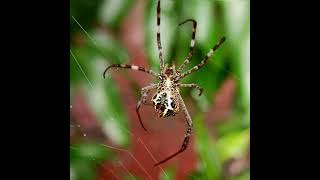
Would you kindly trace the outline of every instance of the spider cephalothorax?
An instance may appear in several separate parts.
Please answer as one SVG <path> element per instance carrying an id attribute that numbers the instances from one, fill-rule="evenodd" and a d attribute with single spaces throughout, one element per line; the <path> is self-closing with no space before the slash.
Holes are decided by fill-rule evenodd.
<path id="1" fill-rule="evenodd" d="M 163 163 L 172 158 L 178 154 L 182 152 L 187 148 L 192 130 L 192 120 L 190 116 L 183 100 L 179 92 L 179 88 L 182 87 L 195 88 L 199 90 L 199 96 L 201 95 L 203 89 L 196 84 L 183 84 L 179 83 L 180 80 L 194 72 L 200 69 L 207 63 L 209 59 L 225 40 L 225 37 L 222 37 L 215 46 L 213 46 L 204 58 L 199 64 L 188 70 L 182 73 L 181 73 L 184 68 L 190 61 L 192 57 L 195 43 L 195 38 L 197 23 L 194 19 L 187 19 L 178 25 L 181 25 L 187 22 L 193 22 L 192 37 L 190 45 L 190 49 L 187 57 L 184 61 L 182 65 L 181 64 L 177 70 L 175 65 L 172 66 L 164 65 L 162 54 L 162 49 L 160 35 L 160 0 L 158 0 L 157 9 L 157 45 L 159 54 L 160 64 L 160 73 L 157 73 L 139 66 L 123 64 L 114 64 L 107 67 L 102 75 L 105 77 L 105 73 L 111 68 L 128 68 L 133 70 L 140 71 L 147 73 L 155 77 L 160 80 L 158 84 L 152 84 L 141 89 L 141 95 L 142 95 L 137 105 L 136 110 L 141 126 L 147 131 L 142 122 L 140 115 L 139 110 L 142 104 L 147 105 L 153 105 L 159 117 L 165 118 L 166 117 L 173 116 L 180 110 L 182 110 L 184 114 L 186 119 L 187 129 L 181 148 L 170 156 L 155 164 L 156 165 Z M 147 97 L 150 91 L 156 89 L 156 93 L 152 98 L 152 104 L 147 101 Z"/>

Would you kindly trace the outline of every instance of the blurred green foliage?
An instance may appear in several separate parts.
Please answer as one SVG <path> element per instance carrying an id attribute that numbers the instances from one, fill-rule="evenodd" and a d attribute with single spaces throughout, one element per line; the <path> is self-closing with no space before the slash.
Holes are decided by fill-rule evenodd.
<path id="1" fill-rule="evenodd" d="M 163 180 L 170 180 L 174 179 L 175 175 L 174 172 L 175 174 L 175 170 L 171 168 L 167 168 L 165 171 L 165 173 L 162 173 L 160 179 Z"/>
<path id="2" fill-rule="evenodd" d="M 196 82 L 200 86 L 204 88 L 205 92 L 201 98 L 189 89 L 183 89 L 182 93 L 185 98 L 190 93 L 200 111 L 193 118 L 195 126 L 196 147 L 200 157 L 200 169 L 195 173 L 190 175 L 190 179 L 221 179 L 223 164 L 226 160 L 244 155 L 248 150 L 250 125 L 249 66 L 250 23 L 249 14 L 249 0 L 235 0 L 231 1 L 225 0 L 161 0 L 161 35 L 164 57 L 167 63 L 181 64 L 184 60 L 188 53 L 191 37 L 192 24 L 177 25 L 182 21 L 189 18 L 196 19 L 198 23 L 196 38 L 196 46 L 189 68 L 199 63 L 206 53 L 222 36 L 226 36 L 227 41 L 203 69 L 183 80 L 186 83 Z M 128 126 L 128 119 L 122 105 L 119 101 L 119 92 L 113 79 L 109 77 L 105 79 L 102 78 L 102 72 L 107 65 L 114 63 L 127 63 L 130 57 L 118 38 L 99 31 L 97 24 L 107 27 L 117 36 L 121 22 L 136 2 L 132 0 L 70 0 L 70 34 L 71 38 L 70 51 L 70 86 L 71 102 L 74 95 L 74 90 L 80 86 L 84 91 L 90 106 L 98 118 L 105 133 L 118 145 L 127 146 L 129 142 L 128 134 L 124 131 Z M 236 94 L 231 118 L 217 126 L 217 135 L 216 139 L 209 138 L 210 134 L 205 126 L 202 112 L 206 111 L 212 104 L 217 91 L 228 76 L 236 79 Z M 95 170 L 98 162 L 110 158 L 112 153 L 100 145 L 84 143 L 71 146 L 77 149 L 70 148 L 70 160 L 71 168 L 70 176 L 76 179 L 95 179 Z M 159 63 L 156 44 L 156 1 L 147 0 L 144 20 L 145 52 L 148 57 L 150 68 L 159 70 Z M 248 170 L 238 176 L 231 177 L 230 180 L 250 179 L 250 174 Z M 83 39 L 81 46 L 73 40 L 80 34 Z M 174 170 L 166 170 L 171 180 L 174 176 Z M 169 178 L 164 176 L 163 180 Z"/>
<path id="3" fill-rule="evenodd" d="M 84 180 L 91 179 L 95 179 L 96 177 L 96 171 L 95 167 L 100 164 L 97 163 L 100 162 L 104 162 L 102 161 L 110 157 L 111 153 L 109 150 L 98 144 L 92 143 L 83 143 L 79 144 L 73 144 L 70 148 L 70 162 L 74 178 L 75 179 Z"/>
<path id="4" fill-rule="evenodd" d="M 200 114 L 198 116 L 194 118 L 195 130 L 197 132 L 196 137 L 196 146 L 198 150 L 202 167 L 201 168 L 206 178 L 204 179 L 220 179 L 222 169 L 221 165 L 222 166 L 220 158 L 218 155 L 216 146 L 214 146 L 214 143 L 210 142 L 206 128 L 204 125 L 203 119 Z"/>

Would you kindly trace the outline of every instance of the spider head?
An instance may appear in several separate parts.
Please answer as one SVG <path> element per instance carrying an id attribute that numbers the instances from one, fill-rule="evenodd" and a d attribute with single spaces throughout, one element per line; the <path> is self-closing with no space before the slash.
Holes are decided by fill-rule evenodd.
<path id="1" fill-rule="evenodd" d="M 172 95 L 170 91 L 159 91 L 153 96 L 152 101 L 154 106 L 157 113 L 159 117 L 163 117 L 163 118 L 171 116 L 175 116 L 175 115 L 179 110 L 179 106 L 175 97 L 175 96 Z"/>
<path id="2" fill-rule="evenodd" d="M 172 66 L 170 66 L 167 64 L 166 64 L 162 72 L 162 73 L 166 78 L 170 78 L 176 74 L 176 68 L 174 63 Z"/>
<path id="3" fill-rule="evenodd" d="M 180 73 L 177 69 L 176 71 L 176 67 L 174 63 L 172 66 L 170 66 L 167 64 L 166 64 L 161 74 L 162 74 L 160 79 L 163 84 L 165 81 L 170 80 L 170 83 L 176 82 L 178 81 L 180 76 Z"/>

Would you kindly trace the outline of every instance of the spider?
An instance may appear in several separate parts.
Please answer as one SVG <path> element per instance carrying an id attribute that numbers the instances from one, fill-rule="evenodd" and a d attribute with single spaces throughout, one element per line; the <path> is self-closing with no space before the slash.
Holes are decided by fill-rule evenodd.
<path id="1" fill-rule="evenodd" d="M 162 48 L 160 36 L 160 0 L 157 0 L 157 46 L 159 55 L 160 63 L 160 73 L 134 65 L 122 64 L 114 64 L 107 67 L 103 74 L 104 79 L 107 71 L 111 68 L 125 68 L 137 71 L 141 71 L 149 74 L 159 79 L 159 83 L 155 84 L 151 84 L 141 89 L 141 97 L 137 104 L 136 108 L 136 112 L 139 119 L 141 125 L 144 130 L 147 131 L 143 124 L 139 111 L 141 105 L 153 105 L 157 114 L 161 118 L 165 118 L 171 116 L 175 116 L 176 113 L 181 109 L 185 115 L 187 127 L 186 133 L 182 145 L 178 151 L 159 162 L 154 165 L 154 167 L 167 161 L 186 150 L 189 142 L 190 136 L 192 132 L 192 120 L 189 114 L 185 104 L 179 92 L 179 88 L 182 87 L 195 88 L 199 90 L 199 97 L 202 93 L 204 89 L 194 83 L 190 84 L 183 84 L 179 83 L 180 80 L 203 67 L 207 63 L 209 59 L 225 40 L 225 37 L 222 37 L 215 46 L 213 46 L 202 61 L 197 65 L 187 71 L 182 72 L 183 68 L 189 63 L 192 57 L 195 43 L 195 39 L 197 23 L 194 19 L 188 19 L 180 23 L 179 26 L 188 22 L 192 22 L 193 26 L 192 33 L 192 37 L 189 52 L 187 57 L 182 64 L 176 69 L 175 65 L 170 66 L 164 63 L 162 55 Z M 152 104 L 146 100 L 147 97 L 150 91 L 156 89 L 156 92 L 152 98 Z"/>

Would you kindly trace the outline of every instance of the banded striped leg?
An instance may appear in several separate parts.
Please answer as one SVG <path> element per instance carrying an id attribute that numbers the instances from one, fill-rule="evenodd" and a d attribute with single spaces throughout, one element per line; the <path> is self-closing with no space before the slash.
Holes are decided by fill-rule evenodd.
<path id="1" fill-rule="evenodd" d="M 141 125 L 146 132 L 147 130 L 144 126 L 142 121 L 141 118 L 139 111 L 141 104 L 143 104 L 148 105 L 146 101 L 146 97 L 147 97 L 150 90 L 157 88 L 157 84 L 154 84 L 150 85 L 146 87 L 142 88 L 141 93 L 142 96 L 141 97 L 136 107 L 136 111 Z"/>
<path id="2" fill-rule="evenodd" d="M 189 63 L 191 59 L 193 54 L 193 50 L 195 45 L 195 38 L 196 32 L 197 22 L 195 20 L 191 19 L 188 19 L 184 21 L 179 24 L 179 26 L 189 21 L 193 23 L 192 34 L 192 38 L 191 40 L 189 52 L 187 57 L 184 61 L 182 65 L 178 68 L 178 71 L 180 71 Z"/>
<path id="3" fill-rule="evenodd" d="M 160 63 L 160 68 L 162 71 L 164 67 L 164 63 L 162 55 L 162 48 L 160 34 L 160 10 L 161 12 L 160 4 L 160 0 L 158 0 L 157 7 L 157 43 L 159 55 Z"/>
<path id="4" fill-rule="evenodd" d="M 159 74 L 151 70 L 145 69 L 145 68 L 133 65 L 121 64 L 114 64 L 109 66 L 105 69 L 105 70 L 103 74 L 104 79 L 105 77 L 105 75 L 107 71 L 111 68 L 126 68 L 138 71 L 141 71 L 152 75 L 156 77 L 159 77 Z"/>
<path id="5" fill-rule="evenodd" d="M 192 68 L 186 72 L 182 74 L 181 73 L 180 79 L 181 79 L 195 71 L 201 68 L 207 63 L 209 59 L 220 46 L 225 40 L 225 37 L 222 37 L 218 43 L 211 49 L 204 59 L 205 60 L 200 61 L 202 62 Z"/>
<path id="6" fill-rule="evenodd" d="M 180 150 L 170 156 L 159 162 L 154 165 L 155 166 L 156 166 L 165 162 L 169 160 L 179 154 L 186 150 L 187 147 L 190 139 L 190 136 L 192 132 L 192 120 L 189 114 L 184 102 L 182 98 L 179 93 L 178 97 L 179 101 L 179 102 L 181 106 L 183 112 L 184 112 L 186 119 L 187 126 L 187 130 L 185 136 L 185 137 L 181 146 Z"/>
<path id="7" fill-rule="evenodd" d="M 203 91 L 203 88 L 197 85 L 198 84 L 191 83 L 193 84 L 179 84 L 180 87 L 184 87 L 195 88 L 199 90 L 199 94 L 198 94 L 200 97 Z"/>

